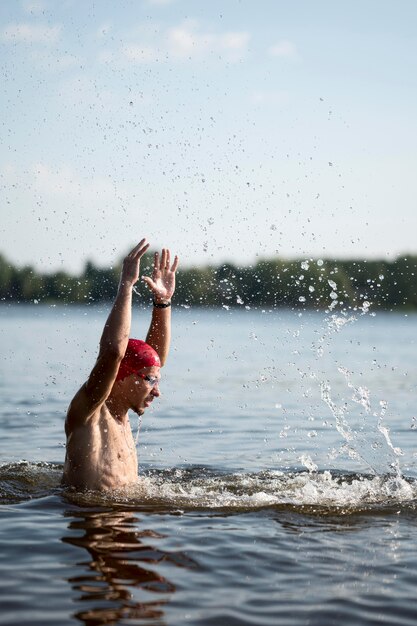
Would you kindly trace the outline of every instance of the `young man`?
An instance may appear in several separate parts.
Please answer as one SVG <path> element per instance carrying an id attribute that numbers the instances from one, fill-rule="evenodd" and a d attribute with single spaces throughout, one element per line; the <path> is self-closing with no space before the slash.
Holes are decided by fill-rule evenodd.
<path id="1" fill-rule="evenodd" d="M 120 488 L 136 483 L 138 476 L 137 455 L 128 416 L 129 408 L 141 416 L 154 399 L 159 396 L 160 368 L 166 361 L 170 343 L 171 313 L 170 304 L 175 288 L 175 274 L 178 264 L 178 258 L 171 264 L 169 250 L 163 249 L 161 255 L 155 254 L 152 278 L 142 277 L 153 293 L 153 314 L 146 342 L 130 339 L 132 290 L 140 275 L 140 260 L 150 246 L 143 239 L 124 259 L 118 292 L 101 337 L 99 354 L 95 365 L 87 381 L 76 394 L 68 409 L 65 427 L 67 443 L 63 480 L 65 485 L 83 489 L 100 490 Z"/>

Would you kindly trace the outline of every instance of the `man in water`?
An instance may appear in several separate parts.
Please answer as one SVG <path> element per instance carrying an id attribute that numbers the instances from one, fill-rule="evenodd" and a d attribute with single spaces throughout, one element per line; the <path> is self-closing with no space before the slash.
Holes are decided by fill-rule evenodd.
<path id="1" fill-rule="evenodd" d="M 170 344 L 171 316 L 170 304 L 175 288 L 175 274 L 178 264 L 178 258 L 171 264 L 169 250 L 163 249 L 161 255 L 156 252 L 152 277 L 142 277 L 153 293 L 153 310 L 151 323 L 145 342 L 129 338 L 131 325 L 132 290 L 140 275 L 140 260 L 150 246 L 143 238 L 139 243 L 124 259 L 117 296 L 102 333 L 98 358 L 87 381 L 73 398 L 68 409 L 65 426 L 67 441 L 63 480 L 64 484 L 82 489 L 101 490 L 120 488 L 136 483 L 138 476 L 138 466 L 136 448 L 129 421 L 128 410 L 131 409 L 141 416 L 154 399 L 159 396 L 160 368 L 165 364 Z"/>

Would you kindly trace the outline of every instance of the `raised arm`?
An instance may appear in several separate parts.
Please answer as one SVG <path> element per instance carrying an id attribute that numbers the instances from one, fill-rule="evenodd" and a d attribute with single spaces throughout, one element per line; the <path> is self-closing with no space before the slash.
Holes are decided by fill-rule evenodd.
<path id="1" fill-rule="evenodd" d="M 156 350 L 160 358 L 162 366 L 165 364 L 169 351 L 171 336 L 171 299 L 175 290 L 175 275 L 178 265 L 178 258 L 176 255 L 171 266 L 170 250 L 166 249 L 162 249 L 161 255 L 155 253 L 152 277 L 142 277 L 152 292 L 153 298 L 153 309 L 150 327 L 145 341 Z"/>
<path id="2" fill-rule="evenodd" d="M 149 247 L 144 238 L 139 243 L 124 259 L 122 269 L 118 290 L 115 301 L 105 324 L 100 341 L 100 347 L 99 358 L 105 354 L 115 356 L 121 360 L 125 353 L 130 333 L 131 325 L 131 316 L 132 290 L 135 283 L 139 280 L 140 266 L 140 260 Z"/>
<path id="3" fill-rule="evenodd" d="M 81 388 L 74 398 L 69 408 L 67 416 L 67 429 L 87 419 L 94 409 L 106 400 L 110 393 L 118 372 L 119 366 L 127 347 L 131 325 L 131 314 L 132 292 L 133 285 L 138 281 L 140 273 L 140 260 L 149 247 L 144 238 L 139 243 L 124 259 L 118 290 L 115 301 L 105 324 L 101 338 L 98 358 L 85 385 Z"/>

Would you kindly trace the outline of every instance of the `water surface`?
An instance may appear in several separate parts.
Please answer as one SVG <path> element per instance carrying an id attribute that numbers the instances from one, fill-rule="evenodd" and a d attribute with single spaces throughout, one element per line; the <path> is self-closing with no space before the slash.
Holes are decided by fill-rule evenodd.
<path id="1" fill-rule="evenodd" d="M 162 397 L 145 417 L 139 434 L 140 482 L 129 492 L 105 494 L 77 493 L 59 487 L 65 450 L 63 423 L 67 404 L 90 370 L 108 307 L 3 306 L 0 310 L 2 353 L 1 367 L 0 512 L 2 624 L 198 624 L 229 625 L 415 624 L 417 614 L 414 601 L 417 572 L 414 535 L 416 516 L 415 342 L 417 319 L 414 315 L 355 312 L 354 316 L 276 311 L 177 309 L 174 313 L 173 344 L 169 362 L 163 372 Z M 135 310 L 133 335 L 145 336 L 150 312 Z"/>

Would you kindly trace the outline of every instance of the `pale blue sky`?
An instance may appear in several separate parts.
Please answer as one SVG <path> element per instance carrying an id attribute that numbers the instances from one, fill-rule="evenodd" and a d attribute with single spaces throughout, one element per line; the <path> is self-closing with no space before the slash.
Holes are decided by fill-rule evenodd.
<path id="1" fill-rule="evenodd" d="M 395 3 L 382 0 L 331 1 L 231 0 L 224 1 L 172 0 L 103 1 L 67 0 L 3 0 L 0 4 L 0 38 L 2 71 L 0 180 L 2 203 L 0 250 L 16 264 L 31 263 L 43 271 L 64 267 L 78 273 L 87 258 L 107 266 L 144 234 L 156 246 L 169 245 L 187 265 L 229 261 L 249 265 L 257 256 L 312 257 L 392 257 L 417 250 L 417 115 L 416 110 L 417 4 L 412 0 Z"/>

